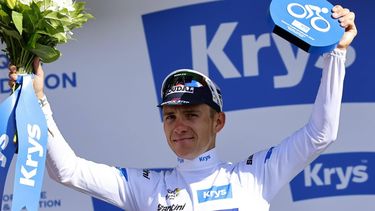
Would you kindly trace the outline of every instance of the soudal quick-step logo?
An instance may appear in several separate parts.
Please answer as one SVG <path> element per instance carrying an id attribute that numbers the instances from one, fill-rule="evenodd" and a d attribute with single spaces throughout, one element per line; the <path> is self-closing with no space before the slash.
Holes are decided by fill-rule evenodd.
<path id="1" fill-rule="evenodd" d="M 320 80 L 323 61 L 320 55 L 307 53 L 272 33 L 271 24 L 267 19 L 270 5 L 270 1 L 231 0 L 232 1 L 215 1 L 165 10 L 143 15 L 143 23 L 148 50 L 155 87 L 155 92 L 160 103 L 160 87 L 165 76 L 174 70 L 184 68 L 192 68 L 209 76 L 218 84 L 222 91 L 225 111 L 270 106 L 298 104 L 310 104 L 314 101 Z M 372 62 L 365 58 L 358 58 L 354 55 L 372 55 L 371 50 L 364 48 L 356 48 L 359 43 L 368 44 L 363 38 L 372 39 L 369 35 L 365 34 L 356 38 L 356 40 L 348 50 L 347 63 L 347 78 L 345 85 L 351 90 L 344 92 L 343 102 L 375 102 L 375 92 L 370 92 L 368 87 L 373 87 L 373 80 L 375 73 L 370 67 L 368 62 Z M 346 7 L 350 8 L 350 1 Z"/>
<path id="2" fill-rule="evenodd" d="M 362 152 L 360 153 L 348 153 L 326 154 L 320 156 L 312 163 L 291 182 L 290 185 L 293 201 L 297 201 L 316 198 L 325 197 L 351 195 L 370 195 L 375 194 L 375 167 L 375 152 Z"/>
<path id="3" fill-rule="evenodd" d="M 166 95 L 168 95 L 176 93 L 194 93 L 194 87 L 192 87 L 181 85 L 177 85 L 175 86 L 174 86 L 170 89 L 167 91 Z"/>

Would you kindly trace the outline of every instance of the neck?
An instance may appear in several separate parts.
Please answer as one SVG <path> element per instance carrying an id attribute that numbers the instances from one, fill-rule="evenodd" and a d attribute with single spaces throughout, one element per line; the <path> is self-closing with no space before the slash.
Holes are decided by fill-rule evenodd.
<path id="1" fill-rule="evenodd" d="M 177 168 L 178 168 L 181 170 L 199 170 L 209 168 L 218 164 L 219 163 L 219 159 L 217 155 L 216 150 L 215 148 L 212 149 L 202 154 L 194 159 L 190 160 L 189 159 L 177 158 L 178 162 L 178 164 Z"/>

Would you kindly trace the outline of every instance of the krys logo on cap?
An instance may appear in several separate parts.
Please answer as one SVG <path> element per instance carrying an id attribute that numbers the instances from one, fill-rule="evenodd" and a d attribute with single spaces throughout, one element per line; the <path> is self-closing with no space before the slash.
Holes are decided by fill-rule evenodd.
<path id="1" fill-rule="evenodd" d="M 323 53 L 334 49 L 344 33 L 344 29 L 339 24 L 338 20 L 331 18 L 333 5 L 324 0 L 317 0 L 312 2 L 307 0 L 272 0 L 270 7 L 270 13 L 274 26 L 272 31 L 305 51 L 313 53 Z"/>

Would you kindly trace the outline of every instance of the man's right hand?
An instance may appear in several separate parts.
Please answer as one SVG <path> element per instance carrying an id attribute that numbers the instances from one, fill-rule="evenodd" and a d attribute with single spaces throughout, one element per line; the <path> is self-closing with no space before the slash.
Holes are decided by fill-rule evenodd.
<path id="1" fill-rule="evenodd" d="M 34 77 L 33 84 L 35 93 L 38 99 L 42 99 L 44 96 L 44 72 L 41 65 L 40 59 L 38 57 L 36 58 L 35 58 L 33 62 L 34 72 Z M 17 71 L 17 67 L 13 65 L 10 65 L 9 68 L 9 85 L 11 88 L 15 85 L 18 75 Z"/>
<path id="2" fill-rule="evenodd" d="M 357 30 L 355 22 L 355 13 L 354 13 L 348 9 L 343 7 L 339 5 L 337 5 L 332 9 L 333 13 L 333 17 L 339 20 L 340 24 L 345 30 L 345 32 L 337 46 L 340 49 L 345 49 L 350 45 L 357 34 Z"/>

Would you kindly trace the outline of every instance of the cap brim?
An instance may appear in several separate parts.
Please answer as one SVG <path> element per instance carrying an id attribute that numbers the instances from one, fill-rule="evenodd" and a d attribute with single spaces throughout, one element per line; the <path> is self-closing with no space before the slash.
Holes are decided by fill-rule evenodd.
<path id="1" fill-rule="evenodd" d="M 158 107 L 161 107 L 165 105 L 171 106 L 178 105 L 194 105 L 207 103 L 202 99 L 197 98 L 197 96 L 193 94 L 189 94 L 185 93 L 183 94 L 173 94 L 165 98 L 162 103 L 159 104 Z"/>

